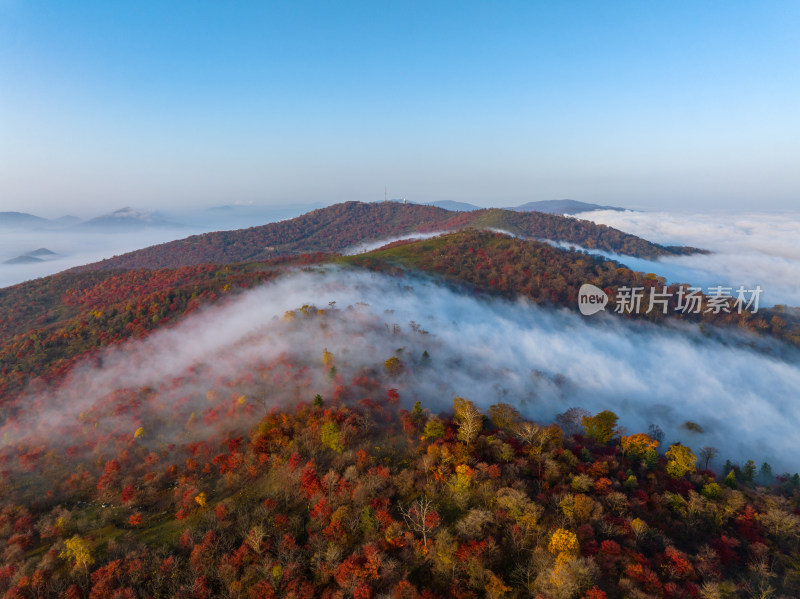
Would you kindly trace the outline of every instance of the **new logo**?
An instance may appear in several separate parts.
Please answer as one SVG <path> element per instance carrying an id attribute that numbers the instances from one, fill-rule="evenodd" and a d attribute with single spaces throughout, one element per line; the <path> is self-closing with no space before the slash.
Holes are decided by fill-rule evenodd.
<path id="1" fill-rule="evenodd" d="M 583 284 L 580 288 L 578 295 L 578 305 L 580 312 L 584 315 L 592 315 L 605 309 L 609 299 L 606 293 L 601 289 L 591 284 Z"/>

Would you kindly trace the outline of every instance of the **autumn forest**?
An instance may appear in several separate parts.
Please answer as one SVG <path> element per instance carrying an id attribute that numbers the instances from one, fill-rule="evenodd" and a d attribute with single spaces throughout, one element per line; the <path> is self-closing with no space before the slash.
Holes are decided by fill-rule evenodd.
<path id="1" fill-rule="evenodd" d="M 348 202 L 267 226 L 189 237 L 0 290 L 0 596 L 5 598 L 122 599 L 147 598 L 541 598 L 546 599 L 800 597 L 800 476 L 753 455 L 726 455 L 726 448 L 698 442 L 705 423 L 681 416 L 678 436 L 654 413 L 639 431 L 630 427 L 628 397 L 608 395 L 592 410 L 574 399 L 573 373 L 507 371 L 464 359 L 446 344 L 476 345 L 456 320 L 468 310 L 529 310 L 531 319 L 576 323 L 578 288 L 588 282 L 607 292 L 612 304 L 622 288 L 668 286 L 660 274 L 638 272 L 593 250 L 652 259 L 705 251 L 699 248 L 664 246 L 577 218 L 494 209 L 457 213 L 430 206 Z M 710 348 L 746 347 L 780 361 L 800 346 L 800 318 L 795 310 L 779 305 L 749 312 L 603 314 L 596 326 L 702 339 Z M 421 316 L 445 301 L 438 327 L 402 318 L 406 287 L 430 299 Z M 347 248 L 364 241 L 388 241 L 378 250 L 348 256 Z M 374 299 L 390 293 L 400 299 L 385 307 Z M 426 239 L 391 240 L 415 234 L 438 234 Z M 257 294 L 283 283 L 274 296 Z M 669 282 L 672 292 L 692 282 Z M 320 289 L 346 298 L 332 302 Z"/>

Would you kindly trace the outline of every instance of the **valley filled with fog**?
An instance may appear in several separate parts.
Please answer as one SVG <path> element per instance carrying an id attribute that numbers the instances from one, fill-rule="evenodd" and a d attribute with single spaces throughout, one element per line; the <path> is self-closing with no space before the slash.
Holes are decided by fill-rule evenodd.
<path id="1" fill-rule="evenodd" d="M 43 407 L 9 424 L 0 434 L 10 444 L 21 438 L 71 438 L 63 432 L 82 427 L 78 416 L 128 388 L 162 389 L 148 400 L 149 411 L 165 411 L 179 397 L 195 402 L 198 412 L 207 404 L 206 393 L 218 380 L 243 378 L 260 364 L 284 357 L 301 368 L 317 365 L 324 349 L 334 355 L 339 373 L 349 380 L 365 369 L 381 369 L 384 361 L 393 356 L 416 366 L 396 382 L 407 407 L 418 399 L 434 410 L 447 410 L 454 396 L 463 396 L 486 409 L 492 403 L 509 402 L 529 418 L 546 423 L 573 406 L 595 413 L 609 408 L 620 415 L 623 427 L 639 432 L 654 424 L 665 430 L 667 443 L 680 441 L 696 450 L 708 445 L 720 448 L 720 459 L 768 461 L 780 471 L 797 468 L 794 433 L 800 425 L 800 407 L 794 399 L 800 384 L 799 352 L 777 341 L 759 340 L 733 331 L 711 336 L 690 325 L 666 326 L 625 322 L 606 314 L 588 319 L 564 309 L 546 309 L 521 301 L 477 299 L 435 282 L 326 267 L 315 272 L 291 274 L 248 292 L 223 307 L 211 307 L 145 339 L 114 347 L 76 367 L 65 383 L 51 392 L 26 398 L 26 403 Z M 268 392 L 266 408 L 291 406 L 293 393 L 275 387 Z M 96 432 L 131 429 L 133 423 L 108 416 Z M 304 305 L 329 312 L 324 318 L 305 318 L 297 310 Z M 168 438 L 180 432 L 168 419 L 154 436 Z M 309 389 L 323 389 L 328 382 L 321 372 Z M 287 310 L 298 314 L 288 326 L 285 321 Z M 429 352 L 430 364 L 419 365 L 423 352 Z"/>

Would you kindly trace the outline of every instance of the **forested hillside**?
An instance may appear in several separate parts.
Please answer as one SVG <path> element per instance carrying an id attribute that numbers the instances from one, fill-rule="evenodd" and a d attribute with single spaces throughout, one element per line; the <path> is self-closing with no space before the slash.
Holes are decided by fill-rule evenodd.
<path id="1" fill-rule="evenodd" d="M 411 242 L 401 241 L 367 254 L 345 257 L 338 261 L 381 271 L 395 272 L 399 269 L 433 274 L 483 292 L 511 297 L 523 296 L 541 304 L 576 309 L 580 285 L 590 283 L 604 290 L 609 296 L 608 312 L 614 312 L 618 291 L 622 287 L 639 287 L 645 289 L 645 298 L 652 287 L 661 292 L 665 286 L 664 279 L 656 274 L 633 271 L 615 262 L 599 256 L 556 248 L 542 242 L 512 238 L 507 235 L 475 230 L 467 230 L 436 238 Z M 681 320 L 719 325 L 732 325 L 751 332 L 770 334 L 800 346 L 800 313 L 795 309 L 779 306 L 767 309 L 761 308 L 756 314 L 744 309 L 740 314 L 730 304 L 727 311 L 709 311 L 709 298 L 703 293 L 698 294 L 702 299 L 699 313 L 677 312 L 678 288 L 683 284 L 673 284 L 667 287 L 671 294 L 666 315 L 660 308 L 647 313 L 647 301 L 643 301 L 641 312 L 625 313 L 624 317 L 642 319 L 658 322 Z"/>
<path id="2" fill-rule="evenodd" d="M 0 290 L 0 392 L 0 415 L 12 409 L 15 395 L 35 376 L 40 383 L 59 379 L 80 358 L 100 349 L 132 337 L 142 337 L 191 313 L 203 305 L 212 303 L 277 276 L 284 268 L 315 263 L 328 258 L 324 255 L 304 255 L 251 264 L 229 265 L 202 265 L 175 269 L 116 271 L 108 270 L 79 273 L 65 272 Z"/>
<path id="3" fill-rule="evenodd" d="M 706 253 L 701 249 L 688 247 L 662 246 L 607 226 L 576 218 L 533 211 L 528 212 L 500 209 L 484 209 L 460 214 L 449 221 L 449 229 L 460 229 L 466 227 L 482 229 L 496 229 L 529 239 L 543 239 L 568 243 L 594 250 L 599 250 L 644 258 L 654 259 L 663 256 L 697 253 Z"/>
<path id="4" fill-rule="evenodd" d="M 40 441 L 20 442 L 1 451 L 3 490 L 0 500 L 0 534 L 3 544 L 0 590 L 8 597 L 177 597 L 181 598 L 368 597 L 504 597 L 601 598 L 795 596 L 800 592 L 798 475 L 773 476 L 768 465 L 735 467 L 718 480 L 686 446 L 660 447 L 660 432 L 621 434 L 612 411 L 591 415 L 576 409 L 560 415 L 558 424 L 546 426 L 524 420 L 510 404 L 495 404 L 484 414 L 470 401 L 456 397 L 451 413 L 434 414 L 418 403 L 411 411 L 398 408 L 403 396 L 391 386 L 397 370 L 435 367 L 419 357 L 376 359 L 374 370 L 348 382 L 336 373 L 339 357 L 323 352 L 315 365 L 269 362 L 246 378 L 217 382 L 198 400 L 159 403 L 152 389 L 131 389 L 81 415 L 83 427 L 74 430 L 59 452 Z M 299 383 L 303 388 L 296 407 L 268 407 L 254 390 L 255 381 L 265 381 L 271 393 Z M 90 423 L 117 413 L 121 426 L 99 436 Z M 311 370 L 325 372 L 331 384 L 312 397 Z M 178 424 L 168 440 L 159 437 L 160 418 Z M 305 318 L 337 318 L 336 313 L 322 316 L 307 310 Z M 200 413 L 192 406 L 201 400 L 208 406 Z"/>
<path id="5" fill-rule="evenodd" d="M 417 377 L 458 367 L 432 351 L 408 351 L 399 326 L 368 317 L 357 305 L 298 306 L 240 341 L 255 363 L 247 367 L 222 353 L 216 359 L 173 370 L 157 384 L 146 383 L 138 362 L 117 362 L 134 385 L 106 379 L 103 350 L 133 339 L 147 341 L 208 304 L 226 305 L 244 291 L 294 270 L 370 269 L 405 277 L 425 276 L 478 296 L 524 297 L 546 306 L 574 308 L 578 286 L 590 281 L 614 296 L 619 287 L 661 285 L 657 275 L 637 273 L 602 258 L 480 230 L 468 230 L 349 257 L 321 253 L 233 264 L 204 264 L 170 269 L 106 270 L 66 273 L 0 290 L 0 416 L 0 537 L 3 545 L 0 587 L 4 597 L 114 598 L 439 597 L 647 598 L 792 597 L 800 594 L 800 477 L 749 461 L 707 470 L 717 451 L 709 446 L 696 453 L 653 424 L 647 432 L 620 429 L 614 404 L 593 416 L 576 407 L 561 414 L 556 423 L 527 421 L 509 403 L 488 404 L 483 397 L 454 398 L 432 390 L 416 404 L 405 395 Z M 774 309 L 751 317 L 699 315 L 707 325 L 730 324 L 795 340 L 798 322 Z M 361 334 L 350 336 L 341 354 L 309 343 L 308 329 L 331 341 L 344 322 L 358 322 L 364 331 L 386 336 L 394 350 L 378 353 Z M 435 338 L 413 321 L 402 326 L 421 344 Z M 287 349 L 268 353 L 282 339 Z"/>
<path id="6" fill-rule="evenodd" d="M 141 337 L 196 310 L 201 305 L 217 301 L 279 275 L 285 268 L 333 262 L 395 273 L 398 269 L 428 274 L 461 284 L 470 290 L 509 297 L 524 296 L 538 303 L 575 309 L 580 285 L 588 282 L 606 290 L 612 301 L 607 311 L 612 312 L 617 289 L 622 286 L 650 288 L 664 284 L 655 274 L 637 273 L 608 260 L 530 240 L 523 240 L 485 231 L 467 230 L 427 240 L 397 243 L 387 249 L 349 257 L 337 257 L 322 253 L 282 257 L 265 261 L 234 264 L 203 265 L 157 270 L 107 270 L 62 273 L 0 290 L 0 410 L 9 410 L 15 396 L 35 376 L 45 381 L 62 376 L 77 359 L 93 351 L 131 337 Z M 680 319 L 719 325 L 733 325 L 749 331 L 772 334 L 793 344 L 800 344 L 800 316 L 794 311 L 781 308 L 763 309 L 757 314 L 684 314 L 674 312 L 674 297 L 667 316 L 658 311 L 629 316 L 653 320 Z"/>
<path id="7" fill-rule="evenodd" d="M 296 218 L 247 229 L 209 233 L 153 246 L 73 269 L 77 272 L 116 268 L 170 268 L 207 263 L 223 264 L 268 259 L 276 256 L 318 252 L 341 252 L 356 244 L 420 232 L 448 231 L 467 227 L 480 228 L 499 228 L 526 237 L 551 239 L 582 246 L 646 258 L 699 251 L 692 248 L 666 248 L 602 225 L 552 214 L 491 209 L 457 213 L 430 206 L 392 202 L 372 203 L 348 202 L 313 211 Z"/>

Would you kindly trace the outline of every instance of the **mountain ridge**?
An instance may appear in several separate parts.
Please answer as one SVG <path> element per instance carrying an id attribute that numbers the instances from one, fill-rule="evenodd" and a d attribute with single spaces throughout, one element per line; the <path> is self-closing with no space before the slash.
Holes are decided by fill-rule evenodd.
<path id="1" fill-rule="evenodd" d="M 586 247 L 647 258 L 703 252 L 697 248 L 661 246 L 606 226 L 572 218 L 538 212 L 518 212 L 495 208 L 480 209 L 469 212 L 453 212 L 437 207 L 418 204 L 346 202 L 314 210 L 295 218 L 244 229 L 199 234 L 138 250 L 72 269 L 77 272 L 110 268 L 169 268 L 206 263 L 232 263 L 314 252 L 338 253 L 353 245 L 367 241 L 376 241 L 413 233 L 426 233 L 467 228 L 499 228 L 527 238 L 546 238 Z"/>

